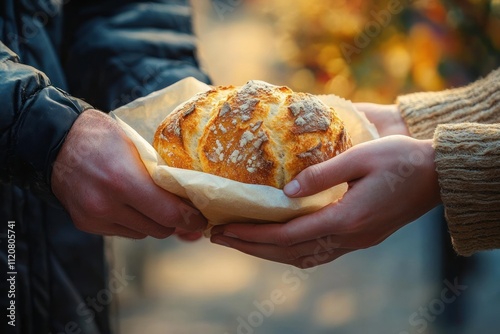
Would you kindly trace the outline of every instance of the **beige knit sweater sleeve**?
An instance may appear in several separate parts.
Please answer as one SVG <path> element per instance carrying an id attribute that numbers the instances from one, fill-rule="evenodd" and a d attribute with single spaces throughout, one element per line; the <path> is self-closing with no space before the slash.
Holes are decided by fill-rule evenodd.
<path id="1" fill-rule="evenodd" d="M 436 155 L 435 160 L 448 227 L 455 250 L 460 254 L 467 256 L 481 250 L 500 248 L 500 69 L 496 69 L 485 78 L 477 81 L 465 87 L 432 93 L 417 93 L 398 97 L 397 103 L 412 136 L 419 139 L 428 139 L 433 138 Z"/>

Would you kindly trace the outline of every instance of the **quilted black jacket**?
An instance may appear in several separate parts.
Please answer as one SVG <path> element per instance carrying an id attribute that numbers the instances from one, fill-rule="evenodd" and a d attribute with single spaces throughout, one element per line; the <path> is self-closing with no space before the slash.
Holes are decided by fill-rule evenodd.
<path id="1" fill-rule="evenodd" d="M 195 54 L 195 39 L 192 32 L 190 8 L 187 1 L 73 0 L 1 0 L 0 5 L 0 220 L 0 259 L 2 276 L 7 274 L 8 221 L 15 221 L 16 250 L 15 301 L 15 327 L 7 324 L 6 311 L 12 299 L 7 297 L 11 287 L 6 277 L 1 279 L 0 306 L 4 333 L 110 333 L 108 308 L 111 302 L 106 291 L 106 265 L 103 255 L 103 241 L 101 237 L 75 230 L 66 212 L 60 208 L 50 189 L 50 179 L 54 160 L 72 124 L 82 111 L 92 106 L 104 111 L 108 111 L 155 90 L 162 88 L 188 76 L 207 82 L 208 78 L 199 69 Z"/>

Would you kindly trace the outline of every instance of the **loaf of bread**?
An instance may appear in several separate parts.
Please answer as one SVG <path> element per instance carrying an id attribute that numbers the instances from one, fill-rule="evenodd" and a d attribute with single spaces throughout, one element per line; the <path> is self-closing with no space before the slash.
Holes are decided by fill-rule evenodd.
<path id="1" fill-rule="evenodd" d="M 273 186 L 280 189 L 306 167 L 330 159 L 351 147 L 351 141 L 342 122 L 333 109 L 311 94 L 294 92 L 287 87 L 273 85 L 260 81 L 250 81 L 241 87 L 220 86 L 196 95 L 169 114 L 159 126 L 155 134 L 153 145 L 166 164 L 172 167 L 195 170 L 213 174 L 241 182 Z"/>

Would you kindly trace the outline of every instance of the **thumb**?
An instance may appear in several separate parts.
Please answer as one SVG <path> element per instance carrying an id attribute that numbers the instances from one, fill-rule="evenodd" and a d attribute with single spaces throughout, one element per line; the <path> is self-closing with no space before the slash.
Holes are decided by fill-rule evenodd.
<path id="1" fill-rule="evenodd" d="M 290 197 L 302 197 L 312 195 L 342 183 L 352 181 L 364 175 L 368 170 L 368 165 L 365 159 L 364 160 L 357 148 L 353 147 L 335 157 L 323 162 L 308 167 L 301 172 L 283 188 L 284 193 Z"/>

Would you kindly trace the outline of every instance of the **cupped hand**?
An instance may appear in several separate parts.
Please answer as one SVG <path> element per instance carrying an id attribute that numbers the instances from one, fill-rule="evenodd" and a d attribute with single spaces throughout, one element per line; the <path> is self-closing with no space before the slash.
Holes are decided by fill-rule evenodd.
<path id="1" fill-rule="evenodd" d="M 427 212 L 440 202 L 439 189 L 434 163 L 434 152 L 431 141 L 422 141 L 403 136 L 390 136 L 358 145 L 327 161 L 307 168 L 285 187 L 284 192 L 291 197 L 301 197 L 311 195 L 344 182 L 348 182 L 348 189 L 343 198 L 318 211 L 292 220 L 283 224 L 232 224 L 213 227 L 211 241 L 261 258 L 306 268 L 329 262 L 348 252 L 377 245 L 401 227 Z"/>
<path id="2" fill-rule="evenodd" d="M 81 114 L 72 127 L 55 161 L 52 174 L 52 190 L 69 213 L 76 227 L 84 231 L 97 234 L 122 236 L 136 239 L 152 236 L 156 238 L 164 238 L 170 236 L 177 229 L 183 233 L 200 231 L 206 227 L 206 220 L 201 213 L 176 196 L 166 191 L 155 184 L 144 166 L 134 145 L 113 119 L 109 116 L 97 110 L 87 110 Z"/>

